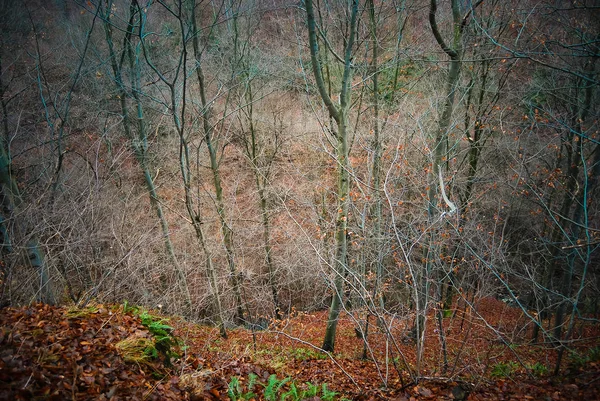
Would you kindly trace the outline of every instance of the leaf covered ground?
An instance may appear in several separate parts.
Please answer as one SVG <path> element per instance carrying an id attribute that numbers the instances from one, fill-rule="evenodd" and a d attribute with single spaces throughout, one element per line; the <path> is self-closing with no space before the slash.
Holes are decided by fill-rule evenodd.
<path id="1" fill-rule="evenodd" d="M 415 383 L 406 366 L 414 372 L 416 368 L 415 346 L 409 335 L 409 318 L 389 317 L 391 335 L 372 321 L 366 359 L 362 358 L 364 342 L 355 330 L 361 313 L 343 315 L 339 325 L 335 355 L 321 353 L 314 345 L 319 345 L 324 331 L 325 312 L 298 313 L 285 320 L 272 323 L 266 331 L 256 331 L 240 328 L 230 331 L 228 339 L 222 339 L 214 327 L 195 325 L 177 317 L 164 318 L 124 306 L 97 305 L 78 309 L 39 304 L 21 308 L 0 309 L 0 400 L 178 400 L 279 399 L 286 394 L 288 400 L 300 399 L 413 400 L 528 400 L 600 400 L 600 350 L 596 328 L 582 323 L 578 328 L 573 349 L 567 354 L 560 376 L 550 375 L 558 354 L 555 349 L 529 341 L 527 326 L 521 312 L 493 299 L 480 301 L 475 311 L 464 309 L 445 319 L 443 329 L 447 337 L 447 362 L 444 366 L 438 326 L 431 324 L 427 332 L 428 347 L 424 355 L 419 382 Z"/>

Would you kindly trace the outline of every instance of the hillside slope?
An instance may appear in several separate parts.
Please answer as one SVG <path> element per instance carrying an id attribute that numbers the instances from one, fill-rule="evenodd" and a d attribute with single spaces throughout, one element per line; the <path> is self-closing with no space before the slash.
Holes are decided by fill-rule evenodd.
<path id="1" fill-rule="evenodd" d="M 274 322 L 267 331 L 252 331 L 241 328 L 232 331 L 228 339 L 219 338 L 216 328 L 196 325 L 175 317 L 168 319 L 125 305 L 113 306 L 95 305 L 83 309 L 58 307 L 38 304 L 27 307 L 3 309 L 0 313 L 0 400 L 179 400 L 280 399 L 285 395 L 287 400 L 310 399 L 388 399 L 392 400 L 459 399 L 479 400 L 488 399 L 546 399 L 553 400 L 600 399 L 600 364 L 592 357 L 573 360 L 566 377 L 556 378 L 543 374 L 534 379 L 517 369 L 503 376 L 495 369 L 485 377 L 443 378 L 434 370 L 431 377 L 421 379 L 418 385 L 403 375 L 398 376 L 390 365 L 387 372 L 376 372 L 385 365 L 358 358 L 362 342 L 355 335 L 349 315 L 342 320 L 338 339 L 341 351 L 332 358 L 311 346 L 312 340 L 321 336 L 322 314 L 301 314 L 281 322 Z M 526 366 L 540 357 L 534 345 L 520 344 L 518 354 Z M 371 340 L 375 361 L 386 345 L 374 334 Z M 381 387 L 381 373 L 389 377 L 387 390 Z M 491 302 L 480 311 L 489 312 L 498 305 Z M 408 359 L 412 344 L 403 344 Z M 472 357 L 466 352 L 464 359 Z"/>

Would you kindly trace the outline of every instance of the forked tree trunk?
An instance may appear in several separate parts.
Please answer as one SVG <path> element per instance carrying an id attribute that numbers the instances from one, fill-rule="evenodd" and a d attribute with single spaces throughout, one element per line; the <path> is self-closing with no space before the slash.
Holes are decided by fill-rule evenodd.
<path id="1" fill-rule="evenodd" d="M 338 206 L 337 210 L 335 239 L 336 247 L 333 274 L 334 273 L 332 298 L 322 350 L 333 352 L 335 345 L 335 337 L 342 301 L 344 278 L 347 267 L 347 227 L 349 200 L 349 170 L 348 117 L 351 99 L 352 55 L 357 26 L 358 0 L 351 1 L 351 13 L 349 35 L 345 42 L 344 57 L 344 68 L 340 93 L 340 105 L 336 106 L 329 95 L 322 76 L 322 67 L 319 58 L 319 49 L 317 38 L 315 17 L 312 0 L 306 0 L 306 7 L 310 50 L 313 72 L 320 95 L 327 108 L 330 117 L 337 125 L 336 142 L 336 159 L 338 167 L 337 200 Z"/>
<path id="2" fill-rule="evenodd" d="M 432 32 L 438 44 L 450 58 L 450 66 L 446 81 L 446 91 L 443 109 L 433 141 L 433 156 L 428 183 L 429 187 L 427 194 L 427 205 L 428 225 L 434 226 L 439 212 L 437 207 L 439 195 L 438 182 L 443 192 L 442 165 L 447 154 L 447 138 L 453 112 L 455 94 L 460 74 L 461 62 L 462 20 L 459 7 L 458 0 L 452 0 L 451 5 L 453 20 L 453 35 L 451 47 L 446 44 L 438 28 L 436 19 L 437 5 L 436 0 L 431 0 L 430 6 L 429 19 Z M 421 271 L 418 277 L 416 301 L 417 317 L 414 330 L 417 343 L 417 371 L 419 371 L 424 348 L 424 337 L 429 299 L 430 283 L 429 278 L 433 276 L 435 267 L 439 253 L 439 241 L 437 229 L 432 228 L 429 236 L 426 250 L 424 271 Z M 442 340 L 442 345 L 446 344 Z"/>

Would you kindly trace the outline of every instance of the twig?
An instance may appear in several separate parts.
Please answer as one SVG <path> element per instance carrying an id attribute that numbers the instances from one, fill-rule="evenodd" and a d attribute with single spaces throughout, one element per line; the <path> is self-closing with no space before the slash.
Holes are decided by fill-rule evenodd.
<path id="1" fill-rule="evenodd" d="M 326 354 L 334 363 L 351 381 L 360 391 L 362 388 L 354 379 L 341 365 L 332 355 L 331 352 L 326 351 L 319 347 L 311 343 L 290 335 L 284 332 L 280 331 L 271 331 L 274 333 L 282 335 L 290 339 L 311 347 L 317 350 Z"/>

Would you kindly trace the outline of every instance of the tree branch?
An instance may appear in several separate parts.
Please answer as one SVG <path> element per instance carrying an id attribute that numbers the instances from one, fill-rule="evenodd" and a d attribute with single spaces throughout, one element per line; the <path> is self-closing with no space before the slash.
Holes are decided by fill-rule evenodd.
<path id="1" fill-rule="evenodd" d="M 333 102 L 326 89 L 321 68 L 321 64 L 318 58 L 318 44 L 316 34 L 316 24 L 312 0 L 306 0 L 307 24 L 308 22 L 309 40 L 312 68 L 319 92 L 331 116 L 338 124 L 340 119 L 340 112 Z"/>
<path id="2" fill-rule="evenodd" d="M 437 42 L 444 51 L 452 59 L 456 59 L 459 57 L 458 53 L 447 45 L 442 37 L 437 24 L 436 17 L 437 8 L 437 4 L 436 0 L 431 0 L 430 6 L 429 19 L 430 25 L 435 38 Z"/>

